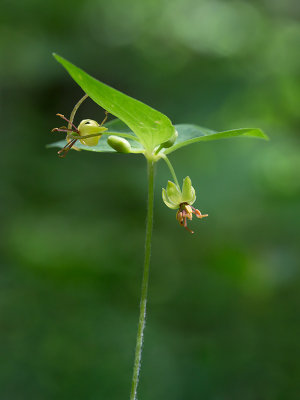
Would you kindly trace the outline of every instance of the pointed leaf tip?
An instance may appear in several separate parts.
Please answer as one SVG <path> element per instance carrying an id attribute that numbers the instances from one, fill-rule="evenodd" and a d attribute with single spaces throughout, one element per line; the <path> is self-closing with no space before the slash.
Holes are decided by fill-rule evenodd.
<path id="1" fill-rule="evenodd" d="M 168 154 L 184 146 L 202 141 L 206 141 L 222 139 L 226 138 L 239 137 L 250 137 L 262 139 L 269 140 L 268 136 L 259 128 L 241 128 L 230 130 L 217 132 L 209 129 L 194 125 L 182 124 L 178 125 L 175 125 L 175 127 L 178 132 L 178 138 L 175 144 L 171 147 L 165 150 L 165 154 Z"/>

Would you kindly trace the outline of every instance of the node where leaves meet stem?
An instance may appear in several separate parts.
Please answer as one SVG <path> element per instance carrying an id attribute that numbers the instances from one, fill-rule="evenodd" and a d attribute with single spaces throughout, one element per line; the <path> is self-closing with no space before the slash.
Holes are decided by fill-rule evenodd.
<path id="1" fill-rule="evenodd" d="M 151 245 L 153 222 L 154 194 L 154 162 L 147 159 L 148 167 L 148 193 L 147 216 L 146 228 L 145 249 L 144 267 L 141 291 L 140 310 L 137 335 L 135 355 L 130 400 L 136 400 L 137 389 L 141 364 L 142 349 L 143 341 L 143 334 L 145 326 L 146 316 L 146 310 L 148 286 L 151 249 Z"/>

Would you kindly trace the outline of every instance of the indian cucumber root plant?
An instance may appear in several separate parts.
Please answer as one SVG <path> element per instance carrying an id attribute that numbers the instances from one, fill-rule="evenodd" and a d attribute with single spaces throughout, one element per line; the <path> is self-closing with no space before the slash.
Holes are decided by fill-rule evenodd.
<path id="1" fill-rule="evenodd" d="M 168 157 L 174 151 L 184 146 L 200 142 L 240 136 L 267 139 L 266 135 L 259 129 L 253 128 L 242 128 L 218 132 L 194 125 L 185 124 L 173 125 L 169 118 L 145 104 L 122 93 L 100 82 L 63 58 L 55 54 L 55 58 L 68 72 L 75 81 L 83 90 L 85 94 L 78 102 L 68 118 L 61 114 L 57 114 L 68 125 L 52 129 L 52 131 L 66 133 L 66 139 L 54 143 L 48 146 L 60 148 L 58 155 L 64 158 L 71 149 L 99 152 L 138 154 L 144 155 L 148 168 L 148 195 L 144 266 L 141 291 L 140 308 L 130 400 L 136 400 L 141 361 L 143 338 L 146 316 L 146 309 L 150 262 L 153 219 L 154 193 L 154 172 L 155 164 L 162 159 L 167 164 L 172 178 L 162 190 L 162 198 L 166 206 L 171 209 L 177 210 L 176 219 L 188 232 L 193 233 L 188 226 L 188 222 L 194 216 L 200 220 L 209 214 L 203 214 L 197 209 L 192 206 L 196 200 L 196 194 L 189 176 L 184 178 L 182 186 L 180 187 L 175 171 Z M 105 110 L 105 117 L 101 123 L 88 119 L 83 119 L 77 127 L 74 123 L 76 111 L 88 96 Z M 106 123 L 108 113 L 112 114 L 116 119 Z"/>

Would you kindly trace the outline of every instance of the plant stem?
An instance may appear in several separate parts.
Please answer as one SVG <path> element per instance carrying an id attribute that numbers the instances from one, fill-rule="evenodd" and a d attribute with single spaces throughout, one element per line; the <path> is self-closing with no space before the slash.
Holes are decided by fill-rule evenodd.
<path id="1" fill-rule="evenodd" d="M 135 355 L 133 374 L 131 391 L 130 400 L 136 400 L 137 389 L 138 383 L 141 364 L 141 360 L 143 340 L 143 332 L 145 327 L 146 315 L 146 308 L 148 287 L 149 275 L 150 260 L 151 252 L 151 244 L 153 221 L 154 190 L 154 165 L 153 161 L 147 160 L 148 166 L 148 194 L 147 217 L 146 229 L 145 248 L 144 268 L 141 291 L 140 310 L 137 335 Z"/>
<path id="2" fill-rule="evenodd" d="M 164 154 L 163 153 L 162 157 L 168 166 L 173 178 L 175 183 L 178 187 L 180 190 L 180 187 L 176 176 L 175 171 L 170 161 L 166 155 Z"/>
<path id="3" fill-rule="evenodd" d="M 164 148 L 162 144 L 157 148 L 156 152 L 155 150 L 155 155 L 156 155 Z"/>
<path id="4" fill-rule="evenodd" d="M 76 104 L 73 109 L 70 116 L 70 121 L 68 125 L 68 128 L 72 128 L 72 124 L 76 113 L 79 107 L 86 98 L 88 98 L 88 96 L 86 93 Z"/>

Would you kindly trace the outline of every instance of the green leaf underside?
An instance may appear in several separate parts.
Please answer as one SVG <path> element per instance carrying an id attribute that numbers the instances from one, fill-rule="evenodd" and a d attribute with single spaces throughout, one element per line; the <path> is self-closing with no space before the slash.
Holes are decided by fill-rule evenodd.
<path id="1" fill-rule="evenodd" d="M 75 146 L 81 150 L 84 150 L 96 152 L 103 152 L 116 153 L 116 151 L 111 147 L 107 144 L 107 139 L 108 135 L 103 135 L 96 146 L 88 146 L 81 144 L 78 140 L 75 144 Z M 61 140 L 47 145 L 47 148 L 62 148 L 67 144 L 66 140 Z M 131 139 L 126 138 L 130 144 L 132 149 L 135 150 L 142 150 L 143 146 L 138 142 Z M 118 132 L 104 132 L 107 134 L 107 133 L 111 135 L 118 135 Z"/>
<path id="2" fill-rule="evenodd" d="M 224 131 L 219 132 L 198 126 L 194 125 L 183 124 L 175 125 L 175 127 L 178 132 L 178 138 L 173 146 L 165 150 L 165 154 L 168 154 L 184 146 L 202 141 L 216 140 L 221 139 L 241 136 L 248 137 L 254 137 L 263 139 L 268 140 L 268 136 L 264 134 L 262 130 L 255 128 L 242 128 Z"/>
<path id="3" fill-rule="evenodd" d="M 260 129 L 250 128 L 242 128 L 233 130 L 218 132 L 205 128 L 194 125 L 181 124 L 174 126 L 178 132 L 178 138 L 173 146 L 165 150 L 165 154 L 168 154 L 184 146 L 202 141 L 215 140 L 226 138 L 242 136 L 247 137 L 255 137 L 268 140 L 268 138 Z M 106 142 L 107 135 L 130 134 L 134 136 L 134 134 L 128 126 L 118 119 L 115 119 L 105 124 L 108 129 L 99 141 L 97 146 L 91 146 L 91 147 L 83 145 L 78 141 L 76 144 L 77 147 L 83 150 L 99 152 L 116 152 Z M 130 143 L 132 148 L 136 150 L 141 150 L 143 147 L 139 142 L 126 138 Z M 51 148 L 55 147 L 60 148 L 64 147 L 66 143 L 65 139 L 51 144 L 46 147 Z"/>
<path id="4" fill-rule="evenodd" d="M 148 151 L 152 152 L 155 147 L 169 139 L 174 133 L 174 127 L 171 122 L 166 116 L 143 103 L 130 97 L 107 85 L 102 83 L 89 75 L 77 67 L 58 55 L 53 54 L 57 61 L 67 70 L 70 75 L 89 97 L 104 109 L 124 122 L 135 134 L 143 145 Z"/>
<path id="5" fill-rule="evenodd" d="M 132 135 L 135 136 L 135 135 L 127 125 L 119 119 L 115 118 L 115 119 L 108 121 L 110 122 L 105 123 L 105 127 L 108 128 L 108 131 L 111 132 L 127 133 Z M 137 139 L 138 141 L 138 136 Z"/>

